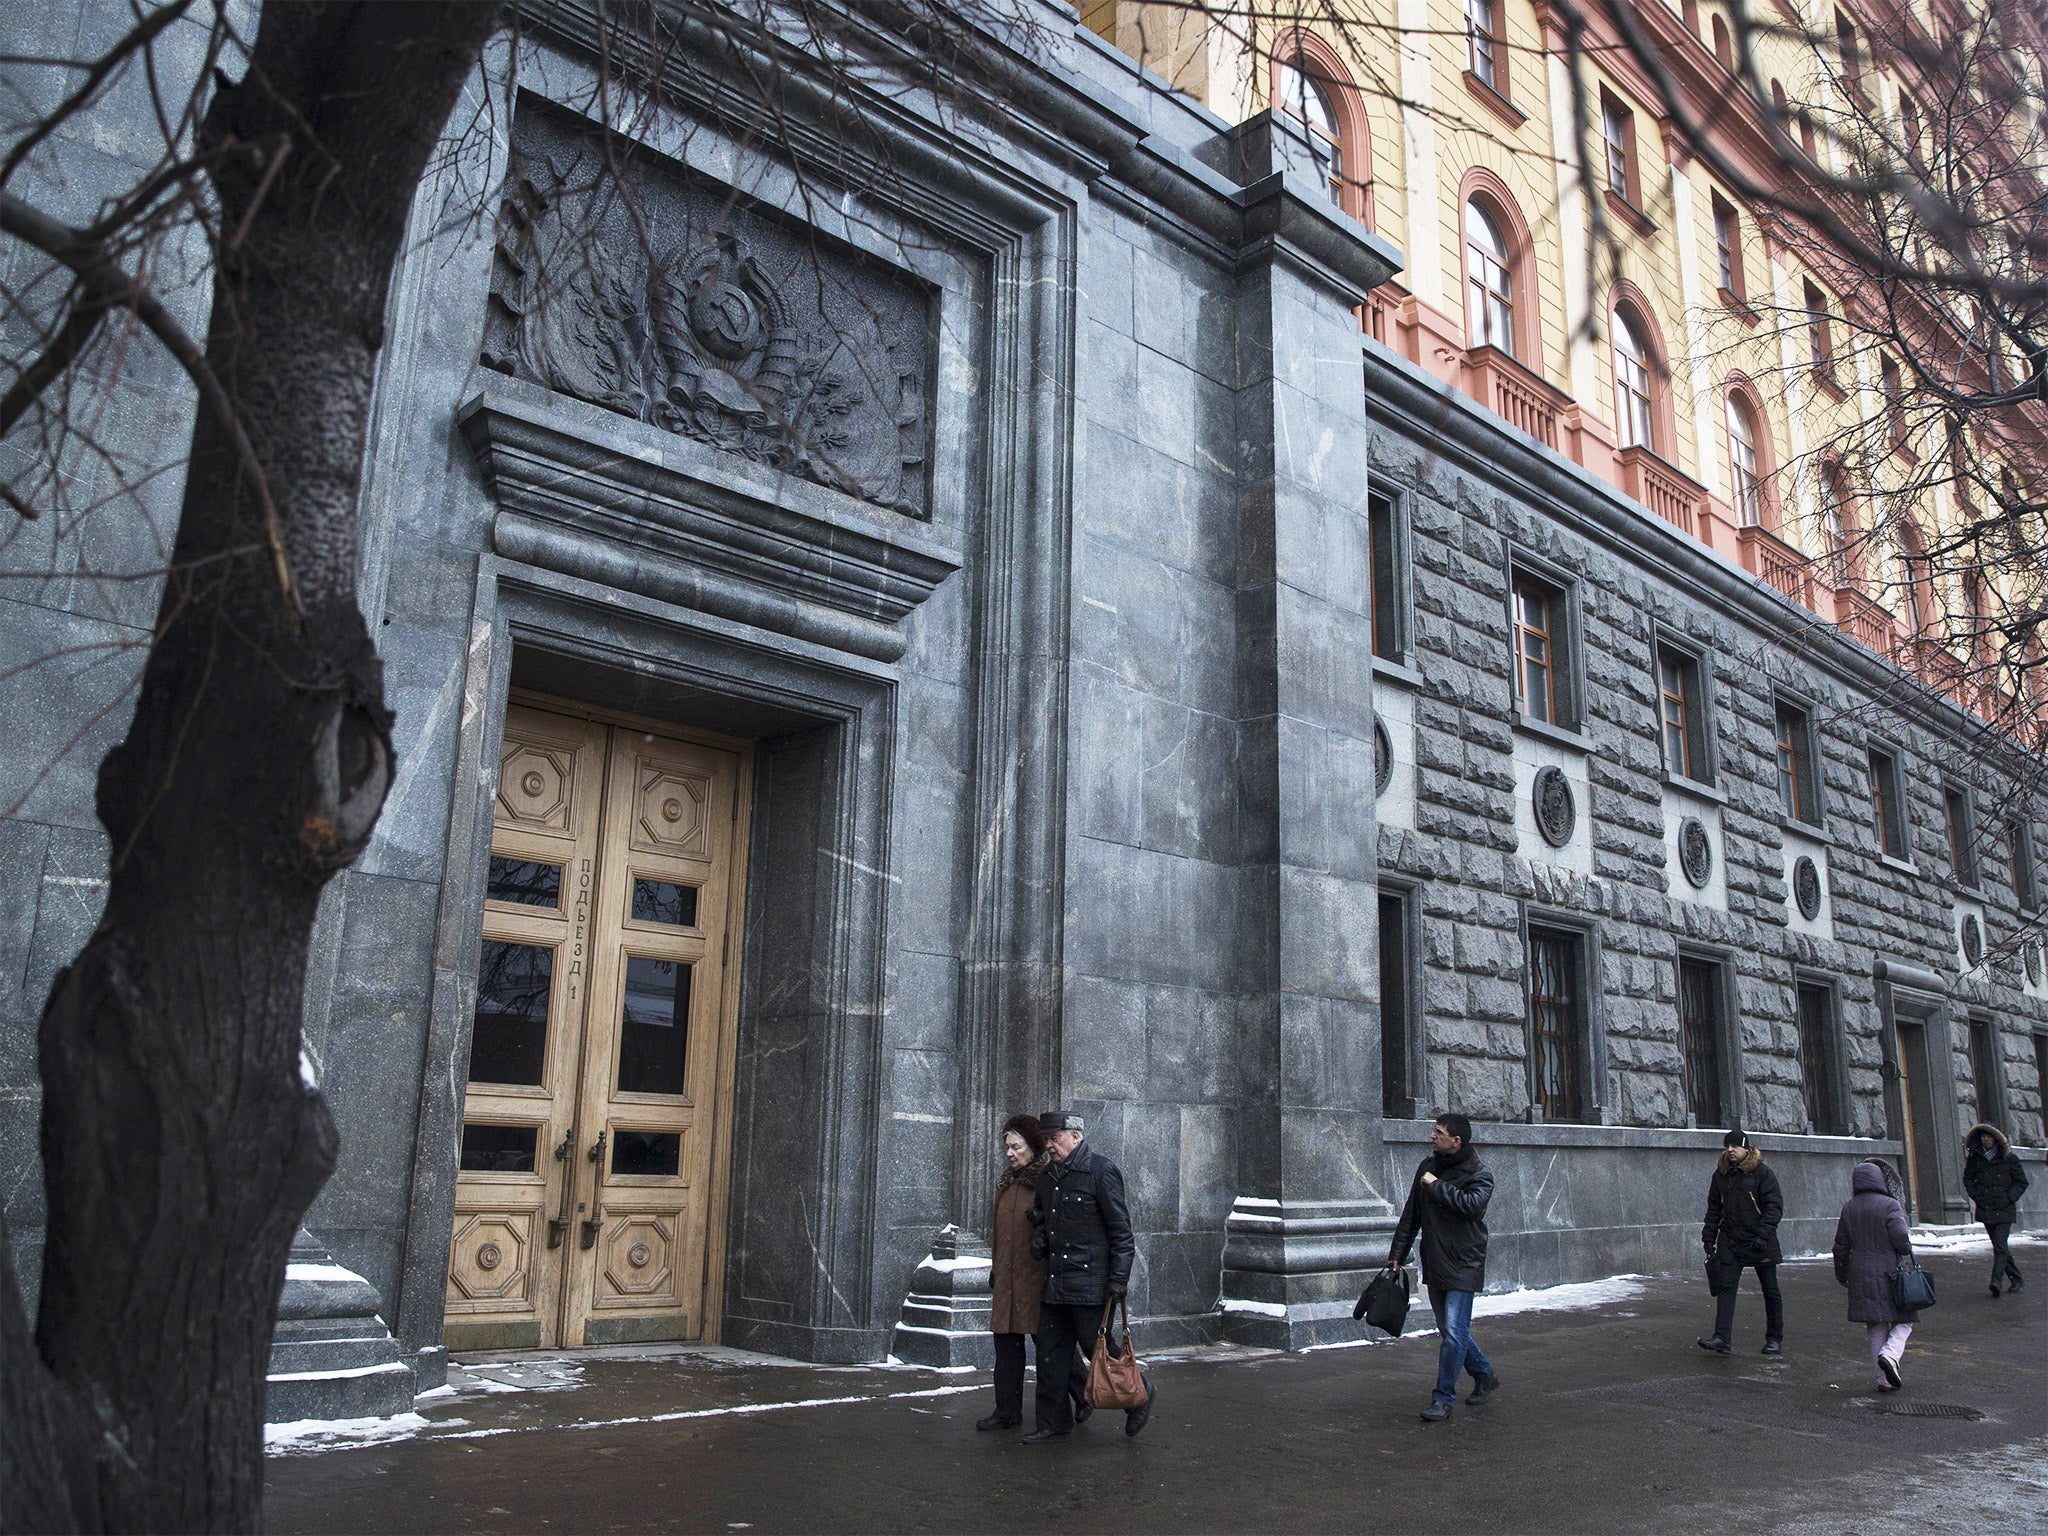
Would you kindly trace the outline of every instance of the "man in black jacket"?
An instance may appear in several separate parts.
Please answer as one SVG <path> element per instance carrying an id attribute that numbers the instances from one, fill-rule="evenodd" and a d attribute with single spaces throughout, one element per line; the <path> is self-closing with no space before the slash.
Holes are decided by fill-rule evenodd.
<path id="1" fill-rule="evenodd" d="M 1500 1385 L 1498 1375 L 1469 1331 L 1473 1300 L 1483 1287 L 1487 1231 L 1484 1216 L 1493 1188 L 1492 1174 L 1480 1163 L 1471 1142 L 1471 1124 L 1463 1114 L 1449 1113 L 1436 1119 L 1431 1135 L 1432 1154 L 1419 1165 L 1393 1238 L 1387 1268 L 1391 1270 L 1405 1263 L 1419 1231 L 1423 1282 L 1427 1285 L 1440 1336 L 1438 1378 L 1430 1404 L 1420 1415 L 1426 1422 L 1440 1422 L 1451 1416 L 1461 1373 L 1469 1369 L 1475 1384 L 1467 1402 L 1485 1402 Z"/>
<path id="2" fill-rule="evenodd" d="M 1992 1243 L 1991 1296 L 2000 1297 L 2002 1279 L 2016 1292 L 2023 1288 L 2023 1279 L 2009 1252 L 2009 1234 L 2028 1181 L 2018 1156 L 2012 1151 L 2004 1134 L 1987 1122 L 1973 1126 L 1966 1140 L 1964 1185 L 1975 1206 L 1977 1219 L 1984 1225 Z"/>
<path id="3" fill-rule="evenodd" d="M 1783 1307 L 1776 1271 L 1782 1256 L 1777 1231 L 1784 1209 L 1778 1178 L 1738 1128 L 1724 1134 L 1724 1148 L 1711 1178 L 1701 1235 L 1711 1282 L 1716 1294 L 1716 1320 L 1713 1335 L 1695 1341 L 1701 1348 L 1724 1355 L 1730 1353 L 1738 1286 L 1743 1267 L 1754 1267 L 1765 1300 L 1766 1336 L 1761 1353 L 1772 1356 L 1782 1353 Z"/>
<path id="4" fill-rule="evenodd" d="M 1125 1296 L 1136 1252 L 1121 1172 L 1114 1163 L 1083 1143 L 1084 1124 L 1080 1115 L 1056 1111 L 1040 1117 L 1041 1128 L 1047 1133 L 1048 1163 L 1037 1182 L 1032 1252 L 1046 1261 L 1046 1278 L 1036 1337 L 1037 1379 L 1034 1428 L 1023 1442 L 1037 1445 L 1069 1436 L 1076 1415 L 1070 1404 L 1067 1385 L 1076 1350 L 1092 1347 L 1107 1301 Z M 1135 1437 L 1146 1425 L 1158 1392 L 1147 1377 L 1147 1402 L 1126 1412 L 1125 1434 Z"/>

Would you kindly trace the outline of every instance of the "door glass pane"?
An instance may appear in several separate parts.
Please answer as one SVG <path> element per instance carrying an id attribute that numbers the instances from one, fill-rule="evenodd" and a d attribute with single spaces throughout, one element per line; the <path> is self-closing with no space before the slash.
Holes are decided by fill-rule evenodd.
<path id="1" fill-rule="evenodd" d="M 532 1126 L 514 1126 L 465 1123 L 462 1133 L 459 1167 L 465 1171 L 532 1173 L 536 1168 L 537 1128 Z"/>
<path id="2" fill-rule="evenodd" d="M 543 1081 L 553 949 L 546 946 L 488 940 L 482 946 L 469 1076 L 471 1082 L 539 1086 Z"/>
<path id="3" fill-rule="evenodd" d="M 686 1032 L 688 1023 L 692 965 L 631 955 L 626 962 L 625 994 L 620 1031 L 618 1092 L 677 1094 L 684 1093 Z"/>
<path id="4" fill-rule="evenodd" d="M 490 860 L 487 888 L 488 899 L 544 908 L 560 908 L 561 867 L 557 865 L 493 855 Z"/>
<path id="5" fill-rule="evenodd" d="M 680 1133 L 621 1130 L 614 1133 L 611 1170 L 614 1174 L 627 1175 L 675 1176 L 679 1172 Z"/>
<path id="6" fill-rule="evenodd" d="M 684 927 L 696 927 L 697 887 L 653 879 L 635 877 L 633 884 L 631 915 L 633 920 L 669 924 Z"/>

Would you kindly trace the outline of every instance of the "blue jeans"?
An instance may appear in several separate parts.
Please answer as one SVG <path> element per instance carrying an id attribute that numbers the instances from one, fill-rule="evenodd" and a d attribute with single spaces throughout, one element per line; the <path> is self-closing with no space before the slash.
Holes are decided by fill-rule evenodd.
<path id="1" fill-rule="evenodd" d="M 1463 1290 L 1446 1290 L 1431 1286 L 1427 1288 L 1440 1335 L 1438 1377 L 1432 1401 L 1446 1406 L 1455 1402 L 1460 1374 L 1468 1369 L 1476 1384 L 1493 1375 L 1493 1369 L 1477 1343 L 1470 1337 L 1470 1323 L 1475 1293 Z"/>

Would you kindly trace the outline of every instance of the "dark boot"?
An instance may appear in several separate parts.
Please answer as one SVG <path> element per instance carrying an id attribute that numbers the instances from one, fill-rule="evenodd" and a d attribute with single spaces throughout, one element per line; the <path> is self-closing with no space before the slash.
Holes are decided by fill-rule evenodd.
<path id="1" fill-rule="evenodd" d="M 1500 1379 L 1497 1372 L 1476 1381 L 1473 1389 L 1466 1399 L 1469 1404 L 1483 1404 L 1500 1388 Z"/>
<path id="2" fill-rule="evenodd" d="M 1015 1427 L 1021 1422 L 1017 1419 L 1003 1417 L 999 1412 L 977 1421 L 975 1428 L 979 1431 L 992 1431 Z"/>
<path id="3" fill-rule="evenodd" d="M 1727 1339 L 1719 1335 L 1713 1335 L 1696 1339 L 1696 1343 L 1701 1349 L 1724 1355 L 1732 1353 L 1732 1347 Z"/>
<path id="4" fill-rule="evenodd" d="M 1147 1400 L 1138 1407 L 1126 1411 L 1125 1434 L 1130 1437 L 1135 1437 L 1144 1429 L 1149 1421 L 1157 1395 L 1156 1385 L 1152 1383 L 1149 1378 L 1145 1378 L 1148 1391 Z"/>
<path id="5" fill-rule="evenodd" d="M 1069 1438 L 1069 1432 L 1044 1429 L 1035 1429 L 1023 1437 L 1021 1443 L 1029 1445 L 1043 1444 Z"/>

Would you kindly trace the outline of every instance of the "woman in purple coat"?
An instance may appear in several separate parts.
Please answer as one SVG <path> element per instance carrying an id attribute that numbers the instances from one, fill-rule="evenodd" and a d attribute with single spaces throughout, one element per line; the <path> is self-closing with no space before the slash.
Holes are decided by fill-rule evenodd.
<path id="1" fill-rule="evenodd" d="M 1888 1191 L 1883 1165 L 1873 1161 L 1857 1164 L 1852 1175 L 1852 1197 L 1842 1206 L 1832 1250 L 1836 1278 L 1848 1289 L 1848 1319 L 1865 1324 L 1879 1391 L 1894 1391 L 1902 1385 L 1900 1361 L 1917 1316 L 1917 1311 L 1898 1308 L 1893 1300 L 1890 1276 L 1911 1252 L 1908 1226 L 1901 1202 Z"/>

